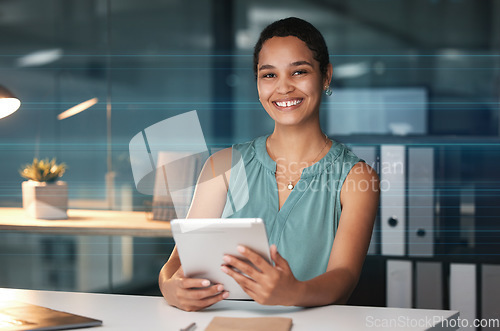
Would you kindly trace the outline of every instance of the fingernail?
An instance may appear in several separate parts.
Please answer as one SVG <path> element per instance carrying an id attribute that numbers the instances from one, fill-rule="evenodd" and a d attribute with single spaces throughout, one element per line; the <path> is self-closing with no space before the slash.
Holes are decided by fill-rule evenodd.
<path id="1" fill-rule="evenodd" d="M 231 258 L 229 256 L 225 255 L 223 258 L 223 259 L 226 263 L 230 263 L 231 262 Z"/>
<path id="2" fill-rule="evenodd" d="M 210 281 L 208 280 L 203 280 L 202 283 L 203 286 L 209 286 L 210 285 Z"/>
<path id="3" fill-rule="evenodd" d="M 227 267 L 223 266 L 222 265 L 221 269 L 224 273 L 228 273 L 228 271 Z"/>
<path id="4" fill-rule="evenodd" d="M 223 285 L 219 284 L 217 287 L 217 291 L 220 292 L 222 292 L 224 288 Z"/>
<path id="5" fill-rule="evenodd" d="M 245 251 L 245 247 L 240 245 L 239 246 L 238 244 L 237 249 L 240 253 L 244 253 Z"/>
<path id="6" fill-rule="evenodd" d="M 222 296 L 224 299 L 228 298 L 229 296 L 229 292 L 224 292 Z"/>

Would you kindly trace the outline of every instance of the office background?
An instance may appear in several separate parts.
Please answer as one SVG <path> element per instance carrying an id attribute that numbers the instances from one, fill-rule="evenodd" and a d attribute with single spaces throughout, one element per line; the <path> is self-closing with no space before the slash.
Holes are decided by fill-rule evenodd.
<path id="1" fill-rule="evenodd" d="M 0 0 L 0 82 L 21 98 L 22 106 L 16 113 L 0 120 L 0 207 L 21 207 L 21 179 L 17 170 L 34 158 L 55 157 L 69 166 L 63 180 L 69 183 L 69 208 L 133 210 L 150 210 L 152 197 L 141 194 L 135 189 L 128 151 L 129 140 L 142 129 L 169 117 L 196 109 L 209 148 L 223 147 L 271 132 L 273 123 L 259 104 L 252 67 L 252 48 L 261 30 L 272 21 L 294 15 L 312 22 L 324 34 L 334 68 L 333 95 L 322 104 L 322 126 L 329 136 L 347 144 L 378 166 L 388 159 L 404 161 L 405 167 L 420 163 L 392 180 L 403 181 L 401 203 L 392 211 L 394 194 L 386 196 L 378 219 L 372 245 L 360 286 L 353 297 L 353 303 L 448 308 L 453 307 L 452 285 L 464 283 L 452 273 L 472 275 L 464 280 L 476 296 L 468 306 L 474 316 L 486 316 L 491 291 L 484 286 L 499 279 L 500 175 L 497 170 L 500 159 L 500 0 L 317 0 L 311 1 L 149 0 Z M 0 233 L 0 286 L 59 290 L 110 291 L 107 264 L 98 262 L 95 270 L 82 270 L 78 261 L 83 255 L 99 261 L 106 253 L 107 238 Z M 161 239 L 111 238 L 118 267 L 111 291 L 118 293 L 156 294 L 156 275 L 173 245 Z M 98 104 L 70 118 L 58 121 L 57 114 L 90 98 L 98 98 Z M 403 235 L 384 253 L 383 232 L 390 217 Z M 425 296 L 429 291 L 420 290 L 432 281 L 439 296 Z M 126 278 L 119 275 L 124 263 L 133 267 Z M 407 275 L 414 278 L 409 284 L 396 283 Z M 92 273 L 85 283 L 80 282 L 82 273 Z"/>

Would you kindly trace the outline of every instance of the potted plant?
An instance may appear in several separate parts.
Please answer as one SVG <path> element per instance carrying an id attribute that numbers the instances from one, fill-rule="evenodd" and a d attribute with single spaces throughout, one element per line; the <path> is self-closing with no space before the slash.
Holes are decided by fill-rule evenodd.
<path id="1" fill-rule="evenodd" d="M 63 163 L 57 164 L 55 158 L 50 161 L 48 159 L 42 160 L 35 158 L 32 164 L 27 164 L 20 171 L 21 176 L 29 180 L 22 183 L 22 189 L 23 207 L 29 216 L 39 219 L 67 219 L 68 192 L 66 182 L 58 180 L 64 173 L 67 166 Z"/>

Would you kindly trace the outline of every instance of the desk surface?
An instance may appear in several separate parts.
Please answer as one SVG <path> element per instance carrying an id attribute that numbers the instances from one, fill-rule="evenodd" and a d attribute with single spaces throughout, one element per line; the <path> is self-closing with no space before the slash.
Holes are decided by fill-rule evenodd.
<path id="1" fill-rule="evenodd" d="M 253 302 L 243 302 L 227 301 L 221 302 L 201 312 L 185 312 L 171 307 L 160 297 L 135 296 L 100 294 L 8 289 L 0 289 L 0 298 L 16 300 L 82 315 L 103 320 L 103 326 L 94 330 L 180 330 L 195 321 L 197 325 L 196 331 L 204 330 L 214 316 L 235 317 L 254 317 L 271 316 L 290 317 L 293 321 L 292 331 L 313 330 L 405 330 L 401 325 L 393 328 L 385 326 L 380 328 L 375 327 L 376 323 L 382 323 L 386 321 L 408 321 L 404 323 L 421 323 L 432 322 L 435 317 L 449 320 L 458 318 L 458 312 L 454 311 L 366 307 L 344 306 L 328 306 L 308 309 L 293 307 L 271 306 L 263 306 Z M 409 327 L 408 330 L 437 330 L 441 328 L 427 325 L 420 327 Z M 454 330 L 457 328 L 449 328 L 445 330 Z"/>
<path id="2" fill-rule="evenodd" d="M 27 216 L 22 208 L 0 208 L 0 230 L 9 231 L 19 231 L 50 234 L 89 235 L 131 236 L 152 237 L 172 237 L 171 227 L 169 222 L 148 220 L 145 212 L 134 212 L 99 210 L 68 209 L 68 219 L 64 220 L 47 220 L 35 219 Z"/>

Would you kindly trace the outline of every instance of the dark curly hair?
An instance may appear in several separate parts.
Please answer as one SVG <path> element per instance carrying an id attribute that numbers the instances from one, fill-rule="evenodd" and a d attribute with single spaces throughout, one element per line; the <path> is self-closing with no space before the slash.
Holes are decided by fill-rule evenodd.
<path id="1" fill-rule="evenodd" d="M 294 36 L 305 42 L 308 47 L 313 53 L 314 59 L 319 62 L 322 75 L 325 76 L 329 62 L 329 56 L 327 47 L 324 39 L 321 33 L 313 25 L 306 21 L 296 17 L 291 17 L 276 21 L 267 26 L 261 33 L 259 39 L 254 48 L 253 61 L 254 66 L 253 67 L 255 76 L 257 77 L 257 68 L 260 52 L 265 41 L 274 37 L 281 37 Z"/>

